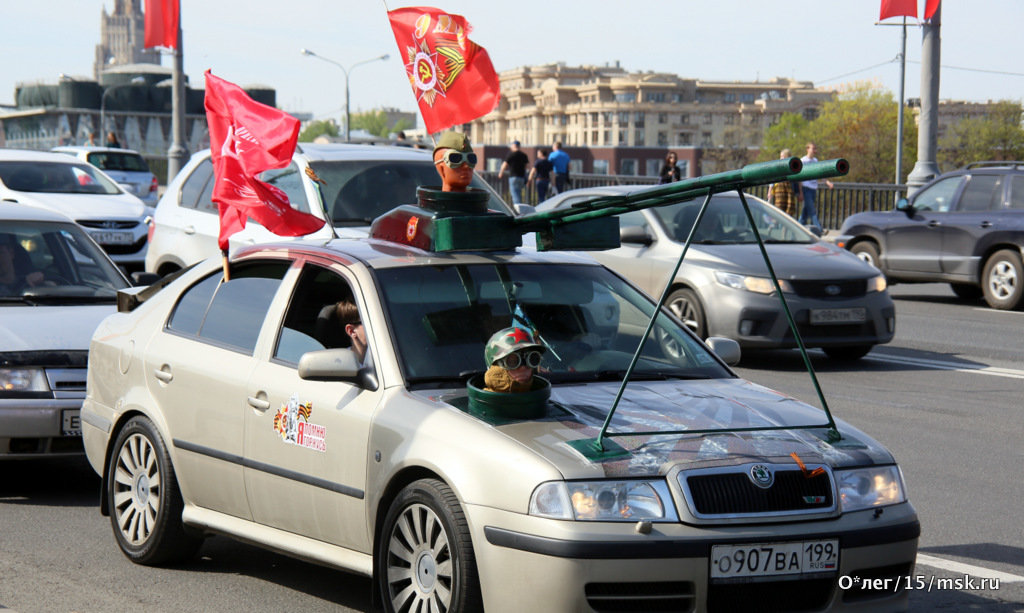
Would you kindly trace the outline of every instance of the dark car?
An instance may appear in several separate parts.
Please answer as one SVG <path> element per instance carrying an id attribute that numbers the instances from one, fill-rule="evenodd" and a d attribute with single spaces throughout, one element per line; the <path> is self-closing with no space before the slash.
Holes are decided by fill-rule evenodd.
<path id="1" fill-rule="evenodd" d="M 893 211 L 859 213 L 846 218 L 835 241 L 880 269 L 891 282 L 948 282 L 959 297 L 970 299 L 981 297 L 993 308 L 1007 310 L 1024 306 L 1024 267 L 1021 260 L 1024 247 L 1024 162 L 975 162 L 962 169 L 940 175 L 924 186 L 908 200 L 901 199 Z"/>

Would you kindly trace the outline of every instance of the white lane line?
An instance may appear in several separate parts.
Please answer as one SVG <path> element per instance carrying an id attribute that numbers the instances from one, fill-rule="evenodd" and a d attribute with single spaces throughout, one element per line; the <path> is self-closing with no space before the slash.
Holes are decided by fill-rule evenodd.
<path id="1" fill-rule="evenodd" d="M 1000 582 L 1010 583 L 1017 582 L 1024 582 L 1024 576 L 1015 575 L 978 566 L 970 565 L 931 556 L 919 553 L 917 556 L 917 564 L 945 570 L 959 574 L 964 574 L 979 578 L 986 578 L 999 579 Z"/>
<path id="2" fill-rule="evenodd" d="M 906 357 L 874 355 L 868 355 L 867 359 L 903 365 L 907 364 L 929 368 L 1004 377 L 1018 379 L 1024 379 L 1024 370 L 1001 368 L 982 365 L 974 365 Z"/>

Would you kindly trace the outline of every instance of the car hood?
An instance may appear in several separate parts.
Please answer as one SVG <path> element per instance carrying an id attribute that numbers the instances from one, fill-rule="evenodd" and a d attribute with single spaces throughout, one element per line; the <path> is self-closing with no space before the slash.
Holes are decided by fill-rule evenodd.
<path id="1" fill-rule="evenodd" d="M 870 278 L 877 275 L 878 271 L 849 252 L 834 245 L 823 242 L 809 244 L 767 244 L 766 249 L 777 277 L 785 279 L 833 279 Z M 698 245 L 693 248 L 703 256 L 701 260 L 716 269 L 743 274 L 768 274 L 761 251 L 753 244 L 735 245 Z"/>
<path id="2" fill-rule="evenodd" d="M 112 195 L 98 194 L 24 193 L 19 191 L 16 198 L 18 202 L 59 212 L 75 220 L 104 219 L 142 219 L 146 213 L 146 206 L 137 198 L 129 194 L 116 194 Z"/>
<path id="3" fill-rule="evenodd" d="M 88 350 L 92 335 L 102 319 L 116 311 L 116 305 L 111 304 L 61 306 L 0 306 L 0 351 Z"/>
<path id="4" fill-rule="evenodd" d="M 498 430 L 555 464 L 566 478 L 624 477 L 664 475 L 676 465 L 691 468 L 765 462 L 793 463 L 793 452 L 806 464 L 824 463 L 834 468 L 893 463 L 892 455 L 876 441 L 841 420 L 835 420 L 843 440 L 829 443 L 827 428 L 728 432 L 705 434 L 638 435 L 609 438 L 629 452 L 624 456 L 603 460 L 588 458 L 568 444 L 569 440 L 596 439 L 621 384 L 610 382 L 553 386 L 546 416 L 542 419 L 518 421 L 489 421 Z M 742 379 L 690 380 L 629 383 L 607 432 L 653 432 L 826 424 L 827 419 L 823 411 L 780 393 Z"/>

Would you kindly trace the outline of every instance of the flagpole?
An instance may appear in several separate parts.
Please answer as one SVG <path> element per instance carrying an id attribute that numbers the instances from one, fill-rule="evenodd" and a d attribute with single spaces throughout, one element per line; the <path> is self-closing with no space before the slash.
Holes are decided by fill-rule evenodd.
<path id="1" fill-rule="evenodd" d="M 172 119 L 171 124 L 172 142 L 167 152 L 168 166 L 167 182 L 170 183 L 187 162 L 188 152 L 184 144 L 185 140 L 185 97 L 183 63 L 183 38 L 181 26 L 180 0 L 178 6 L 177 48 L 173 52 L 172 93 Z"/>
<path id="2" fill-rule="evenodd" d="M 904 99 L 905 92 L 904 88 L 905 82 L 906 44 L 907 31 L 906 26 L 906 16 L 903 16 L 902 33 L 902 39 L 900 55 L 900 76 L 897 139 L 895 184 L 900 185 L 902 180 L 903 138 L 904 132 L 903 128 L 904 120 Z"/>

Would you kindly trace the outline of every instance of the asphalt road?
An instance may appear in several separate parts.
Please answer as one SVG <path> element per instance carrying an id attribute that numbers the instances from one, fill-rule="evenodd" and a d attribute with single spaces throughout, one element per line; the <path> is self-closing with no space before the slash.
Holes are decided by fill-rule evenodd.
<path id="1" fill-rule="evenodd" d="M 910 496 L 922 519 L 921 554 L 911 582 L 911 611 L 1024 611 L 1024 477 L 1024 421 L 1021 417 L 1024 381 L 1024 312 L 1003 313 L 960 301 L 942 284 L 892 287 L 898 318 L 896 339 L 855 364 L 835 364 L 818 351 L 809 352 L 825 399 L 831 411 L 892 448 L 904 472 Z M 300 562 L 219 537 L 208 539 L 194 561 L 177 568 L 150 568 L 133 565 L 116 548 L 108 521 L 97 513 L 98 479 L 85 462 L 8 463 L 0 465 L 0 606 L 22 613 L 134 611 L 161 612 L 370 611 L 370 580 Z M 798 351 L 746 355 L 739 374 L 820 406 L 820 401 Z"/>

